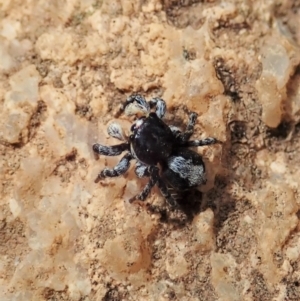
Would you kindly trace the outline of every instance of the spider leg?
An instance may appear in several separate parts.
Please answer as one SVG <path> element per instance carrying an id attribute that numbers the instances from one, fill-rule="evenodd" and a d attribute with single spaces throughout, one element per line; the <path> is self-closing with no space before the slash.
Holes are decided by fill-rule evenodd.
<path id="1" fill-rule="evenodd" d="M 139 175 L 150 176 L 150 180 L 149 181 L 146 185 L 141 193 L 131 198 L 129 201 L 131 203 L 137 200 L 139 200 L 143 201 L 146 199 L 154 185 L 157 184 L 163 196 L 171 206 L 176 206 L 176 204 L 174 200 L 168 191 L 168 190 L 165 184 L 159 175 L 159 171 L 158 167 L 154 166 L 149 166 L 151 167 L 146 167 L 147 169 L 143 172 Z M 143 165 L 141 165 L 136 168 L 136 172 L 137 174 L 137 170 L 142 171 Z"/>
<path id="2" fill-rule="evenodd" d="M 95 183 L 97 183 L 102 179 L 106 177 L 116 177 L 123 174 L 128 170 L 130 166 L 130 162 L 133 158 L 133 157 L 130 153 L 126 153 L 128 154 L 125 154 L 116 166 L 112 169 L 106 168 L 104 169 L 100 172 L 95 180 Z"/>
<path id="3" fill-rule="evenodd" d="M 126 101 L 124 105 L 124 109 L 128 104 L 135 102 L 142 107 L 147 108 L 148 110 L 149 106 L 149 105 L 145 98 L 142 95 L 138 94 L 134 94 L 130 96 L 129 96 Z"/>
<path id="4" fill-rule="evenodd" d="M 148 177 L 150 176 L 150 174 L 148 170 L 148 167 L 145 165 L 139 162 L 137 162 L 136 165 L 135 172 L 136 174 L 139 178 Z"/>
<path id="5" fill-rule="evenodd" d="M 123 130 L 120 124 L 113 122 L 115 123 L 112 123 L 108 126 L 107 131 L 110 136 L 122 141 L 126 141 L 126 135 L 125 135 Z"/>
<path id="6" fill-rule="evenodd" d="M 189 121 L 187 125 L 186 129 L 184 132 L 177 135 L 177 139 L 178 139 L 180 144 L 185 144 L 185 142 L 187 142 L 192 135 L 194 131 L 194 128 L 196 121 L 198 115 L 196 114 L 198 113 L 192 112 L 189 117 Z"/>
<path id="7" fill-rule="evenodd" d="M 106 146 L 96 143 L 92 146 L 94 152 L 97 154 L 99 154 L 107 156 L 116 156 L 122 153 L 123 151 L 131 149 L 128 143 L 124 143 L 112 146 Z"/>
<path id="8" fill-rule="evenodd" d="M 169 204 L 172 207 L 176 207 L 177 205 L 176 201 L 174 199 L 169 192 L 169 191 L 163 180 L 159 177 L 158 182 L 157 180 L 157 185 L 160 190 L 161 193 L 165 199 Z"/>
<path id="9" fill-rule="evenodd" d="M 134 95 L 129 96 L 125 102 L 121 107 L 117 115 L 118 116 L 123 112 L 125 111 L 125 114 L 129 116 L 132 115 L 139 113 L 144 113 L 146 116 L 150 111 L 150 109 L 156 107 L 156 113 L 159 118 L 163 118 L 165 114 L 166 110 L 166 104 L 164 100 L 160 98 L 154 98 L 147 102 L 145 98 L 141 95 L 137 94 L 132 94 Z"/>
<path id="10" fill-rule="evenodd" d="M 149 173 L 149 177 L 150 177 L 149 181 L 145 186 L 142 192 L 139 194 L 131 198 L 129 201 L 131 203 L 137 200 L 144 201 L 147 197 L 149 194 L 151 190 L 157 182 L 158 180 L 159 175 L 159 171 L 158 167 L 154 166 L 151 166 L 147 168 Z"/>
<path id="11" fill-rule="evenodd" d="M 187 139 L 189 139 L 193 133 L 194 132 L 194 128 L 198 114 L 194 112 L 192 112 L 189 117 L 189 121 L 187 125 L 187 127 L 184 133 L 185 137 L 187 137 Z"/>
<path id="12" fill-rule="evenodd" d="M 154 98 L 149 101 L 150 108 L 156 107 L 156 113 L 159 118 L 163 118 L 166 112 L 166 104 L 164 100 L 160 98 Z"/>
<path id="13" fill-rule="evenodd" d="M 198 140 L 193 140 L 185 142 L 183 146 L 188 147 L 199 146 L 203 146 L 219 143 L 219 141 L 217 139 L 212 137 L 209 137 L 204 139 Z"/>
<path id="14" fill-rule="evenodd" d="M 145 115 L 150 111 L 150 107 L 149 104 L 143 96 L 138 94 L 134 94 L 130 96 L 129 96 L 125 102 L 122 106 L 120 110 L 121 112 L 125 111 L 125 114 L 129 116 L 141 112 L 145 114 Z"/>

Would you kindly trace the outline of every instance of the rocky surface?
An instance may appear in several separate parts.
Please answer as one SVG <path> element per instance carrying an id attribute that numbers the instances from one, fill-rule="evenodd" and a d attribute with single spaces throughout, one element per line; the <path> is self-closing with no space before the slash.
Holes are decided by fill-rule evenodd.
<path id="1" fill-rule="evenodd" d="M 257 300 L 285 301 L 300 300 L 300 225 L 299 220 L 300 148 L 300 1 L 161 1 L 157 0 L 139 1 L 124 0 L 112 1 L 69 0 L 65 1 L 12 0 L 0 2 L 0 207 L 0 299 L 4 301 L 43 300 L 77 301 L 142 300 L 220 301 Z M 119 104 L 135 91 L 149 97 L 159 96 L 165 99 L 168 107 L 167 122 L 180 127 L 187 123 L 189 110 L 199 114 L 194 137 L 217 137 L 223 144 L 197 149 L 203 156 L 208 172 L 208 182 L 197 194 L 186 197 L 182 210 L 173 210 L 166 205 L 156 188 L 144 204 L 129 204 L 128 199 L 141 190 L 146 181 L 136 179 L 132 168 L 126 176 L 94 184 L 98 172 L 106 166 L 113 166 L 119 158 L 102 157 L 96 162 L 90 146 L 95 142 L 110 144 L 117 143 L 105 133 L 107 125 L 114 120 Z M 128 132 L 132 120 L 122 115 L 117 119 Z"/>

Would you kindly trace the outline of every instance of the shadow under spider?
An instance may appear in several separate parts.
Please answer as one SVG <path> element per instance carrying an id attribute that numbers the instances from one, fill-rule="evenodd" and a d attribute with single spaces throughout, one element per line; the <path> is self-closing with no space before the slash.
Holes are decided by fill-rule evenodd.
<path id="1" fill-rule="evenodd" d="M 160 222 L 164 223 L 173 224 L 174 226 L 183 227 L 187 224 L 191 222 L 196 215 L 201 212 L 202 194 L 199 190 L 193 189 L 195 190 L 185 191 L 181 193 L 177 191 L 176 200 L 178 207 L 174 208 L 167 205 L 162 207 L 163 206 L 156 206 L 148 202 L 146 206 L 147 210 L 150 214 L 160 214 Z"/>
<path id="2" fill-rule="evenodd" d="M 205 194 L 206 196 L 204 201 L 203 198 L 203 193 L 196 189 L 181 192 L 180 191 L 176 197 L 176 201 L 179 207 L 173 208 L 167 205 L 163 206 L 156 206 L 150 203 L 146 204 L 147 211 L 151 214 L 160 214 L 160 223 L 166 223 L 180 228 L 190 224 L 195 216 L 209 208 L 214 212 L 214 230 L 216 235 L 223 226 L 226 220 L 237 210 L 236 205 L 237 200 L 230 195 L 226 191 L 227 180 L 223 178 L 216 178 L 215 187 Z"/>

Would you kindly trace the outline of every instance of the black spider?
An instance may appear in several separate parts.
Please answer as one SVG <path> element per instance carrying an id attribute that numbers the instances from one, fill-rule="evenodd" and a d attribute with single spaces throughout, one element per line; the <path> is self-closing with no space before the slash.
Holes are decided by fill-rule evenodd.
<path id="1" fill-rule="evenodd" d="M 205 166 L 200 155 L 187 147 L 211 145 L 218 141 L 214 138 L 208 138 L 201 140 L 189 140 L 193 132 L 197 116 L 194 112 L 190 114 L 188 124 L 185 131 L 181 132 L 177 127 L 168 125 L 162 121 L 166 111 L 166 106 L 165 101 L 159 98 L 153 98 L 148 102 L 140 95 L 132 95 L 126 101 L 121 110 L 128 115 L 133 115 L 137 113 L 143 113 L 145 116 L 138 118 L 131 127 L 131 133 L 128 139 L 123 133 L 121 126 L 116 123 L 109 124 L 108 131 L 109 135 L 124 142 L 120 144 L 112 146 L 105 146 L 97 143 L 93 145 L 93 152 L 107 156 L 116 156 L 127 150 L 127 152 L 116 166 L 112 169 L 106 168 L 100 172 L 95 180 L 95 184 L 105 177 L 115 177 L 124 174 L 129 168 L 131 159 L 137 160 L 135 171 L 136 175 L 140 178 L 145 177 L 150 177 L 149 181 L 146 185 L 141 193 L 133 197 L 128 201 L 132 202 L 138 200 L 144 201 L 146 199 L 154 185 L 158 186 L 162 194 L 171 206 L 176 206 L 176 202 L 170 193 L 170 188 L 180 191 L 186 190 L 206 183 L 205 170 Z M 155 107 L 155 112 L 150 111 Z"/>

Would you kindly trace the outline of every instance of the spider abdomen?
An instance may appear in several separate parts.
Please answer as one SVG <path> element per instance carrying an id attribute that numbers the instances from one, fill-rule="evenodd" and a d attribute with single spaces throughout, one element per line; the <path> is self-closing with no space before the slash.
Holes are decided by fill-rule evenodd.
<path id="1" fill-rule="evenodd" d="M 179 149 L 174 152 L 168 159 L 167 163 L 167 167 L 163 171 L 163 178 L 173 187 L 178 190 L 183 190 L 198 186 L 206 183 L 205 166 L 201 156 L 197 153 L 189 149 Z"/>

